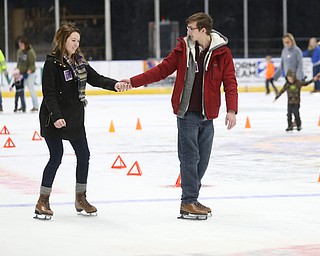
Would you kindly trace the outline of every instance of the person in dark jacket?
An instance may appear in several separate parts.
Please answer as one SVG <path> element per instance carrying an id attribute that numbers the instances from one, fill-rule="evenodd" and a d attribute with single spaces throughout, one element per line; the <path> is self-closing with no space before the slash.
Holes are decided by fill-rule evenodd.
<path id="1" fill-rule="evenodd" d="M 85 92 L 87 82 L 90 85 L 108 90 L 121 92 L 130 89 L 130 85 L 124 82 L 119 82 L 113 79 L 98 74 L 89 64 L 84 57 L 79 47 L 80 39 L 80 30 L 72 24 L 64 24 L 58 30 L 55 35 L 53 42 L 54 46 L 51 55 L 48 55 L 43 68 L 42 86 L 43 98 L 39 114 L 41 134 L 45 139 L 50 153 L 49 161 L 44 169 L 40 190 L 40 196 L 35 208 L 36 218 L 50 219 L 54 212 L 50 209 L 49 198 L 52 189 L 52 185 L 63 155 L 63 147 L 62 140 L 68 140 L 74 149 L 77 160 L 76 168 L 75 207 L 78 212 L 84 211 L 88 214 L 96 213 L 97 209 L 88 202 L 86 198 L 88 170 L 90 153 L 88 147 L 84 123 L 84 113 L 87 102 Z"/>
<path id="2" fill-rule="evenodd" d="M 181 186 L 182 190 L 180 209 L 180 218 L 205 219 L 211 214 L 212 209 L 201 204 L 198 200 L 201 182 L 209 163 L 213 142 L 214 132 L 213 119 L 218 117 L 221 101 L 221 85 L 223 81 L 226 101 L 226 112 L 225 123 L 229 130 L 236 125 L 236 114 L 238 110 L 238 99 L 237 84 L 231 50 L 227 47 L 228 39 L 219 32 L 212 30 L 212 20 L 210 16 L 202 12 L 191 15 L 186 21 L 188 36 L 178 39 L 177 45 L 165 59 L 157 66 L 139 75 L 123 80 L 136 87 L 162 80 L 176 71 L 176 78 L 171 99 L 173 111 L 177 116 L 178 136 L 178 156 L 180 163 Z"/>
<path id="3" fill-rule="evenodd" d="M 296 76 L 295 72 L 290 69 L 289 69 L 286 75 L 286 82 L 283 87 L 275 98 L 276 101 L 283 93 L 287 91 L 288 102 L 287 107 L 287 118 L 288 126 L 285 131 L 292 131 L 293 129 L 292 115 L 294 115 L 297 128 L 298 131 L 302 130 L 301 129 L 301 121 L 299 109 L 300 109 L 300 103 L 301 99 L 300 94 L 302 86 L 306 86 L 310 84 L 315 81 L 319 80 L 320 76 L 320 72 L 312 79 L 308 81 L 302 81 L 296 78 Z"/>
<path id="4" fill-rule="evenodd" d="M 10 92 L 15 86 L 16 91 L 15 96 L 15 101 L 14 112 L 20 111 L 25 112 L 26 112 L 25 94 L 24 89 L 24 78 L 22 74 L 20 74 L 20 70 L 16 68 L 15 69 L 13 72 L 13 78 L 14 80 L 12 85 L 10 88 Z M 21 108 L 18 108 L 18 104 L 19 98 L 21 101 Z"/>

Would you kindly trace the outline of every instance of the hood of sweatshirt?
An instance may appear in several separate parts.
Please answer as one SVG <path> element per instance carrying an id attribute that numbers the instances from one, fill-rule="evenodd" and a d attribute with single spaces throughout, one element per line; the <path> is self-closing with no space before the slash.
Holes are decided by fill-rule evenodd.
<path id="1" fill-rule="evenodd" d="M 219 32 L 215 30 L 212 30 L 210 35 L 211 37 L 211 42 L 209 47 L 208 52 L 205 58 L 204 63 L 205 70 L 207 70 L 208 66 L 208 63 L 210 59 L 212 52 L 217 49 L 228 44 L 228 38 Z M 189 36 L 186 36 L 184 39 L 186 43 L 187 47 L 187 66 L 188 66 L 190 55 L 191 52 L 194 59 L 195 62 L 195 48 L 196 44 L 195 42 L 191 40 Z"/>

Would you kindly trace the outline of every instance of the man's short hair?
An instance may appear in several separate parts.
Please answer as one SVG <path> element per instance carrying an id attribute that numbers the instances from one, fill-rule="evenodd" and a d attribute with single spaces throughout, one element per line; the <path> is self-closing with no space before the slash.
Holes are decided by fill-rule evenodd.
<path id="1" fill-rule="evenodd" d="M 196 22 L 198 30 L 200 30 L 203 28 L 207 29 L 206 30 L 206 34 L 209 35 L 210 35 L 213 26 L 213 22 L 211 17 L 207 14 L 202 12 L 198 12 L 190 16 L 186 19 L 186 23 L 187 25 L 192 22 Z"/>

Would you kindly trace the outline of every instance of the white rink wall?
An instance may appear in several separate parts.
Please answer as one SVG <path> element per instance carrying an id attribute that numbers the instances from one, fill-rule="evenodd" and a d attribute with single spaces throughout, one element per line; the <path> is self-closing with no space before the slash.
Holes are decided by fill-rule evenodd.
<path id="1" fill-rule="evenodd" d="M 240 91 L 263 91 L 265 86 L 265 73 L 266 63 L 264 58 L 235 58 L 234 63 L 236 71 L 236 75 Z M 117 61 L 89 61 L 90 65 L 95 68 L 98 73 L 118 80 L 136 75 L 158 64 L 160 61 L 150 59 L 150 60 Z M 15 61 L 7 63 L 9 75 L 8 81 L 2 74 L 0 79 L 1 90 L 4 94 L 4 96 L 13 96 L 13 93 L 6 94 L 9 90 L 9 85 L 12 80 L 12 73 L 16 65 Z M 36 62 L 36 87 L 37 91 L 41 92 L 41 83 L 42 71 L 44 62 Z M 312 78 L 312 63 L 310 58 L 304 58 L 304 73 L 308 80 Z M 280 64 L 280 58 L 273 58 L 274 64 L 277 68 Z M 277 86 L 282 86 L 284 83 L 284 78 L 280 78 L 276 83 Z M 100 90 L 89 86 L 87 90 Z M 175 73 L 171 76 L 174 77 Z"/>

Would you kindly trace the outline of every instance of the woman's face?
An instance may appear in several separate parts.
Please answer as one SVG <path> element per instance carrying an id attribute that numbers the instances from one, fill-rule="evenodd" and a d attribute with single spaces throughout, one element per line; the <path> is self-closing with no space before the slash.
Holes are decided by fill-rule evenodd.
<path id="1" fill-rule="evenodd" d="M 70 35 L 67 39 L 65 46 L 67 53 L 68 57 L 72 57 L 70 56 L 75 53 L 78 48 L 80 44 L 80 34 L 78 32 L 74 32 L 70 34 Z"/>
<path id="2" fill-rule="evenodd" d="M 20 51 L 21 50 L 25 50 L 25 44 L 24 43 L 19 41 L 18 43 Z"/>
<path id="3" fill-rule="evenodd" d="M 288 37 L 284 37 L 286 38 L 283 38 L 283 43 L 284 47 L 288 48 L 292 47 L 293 43 Z"/>

